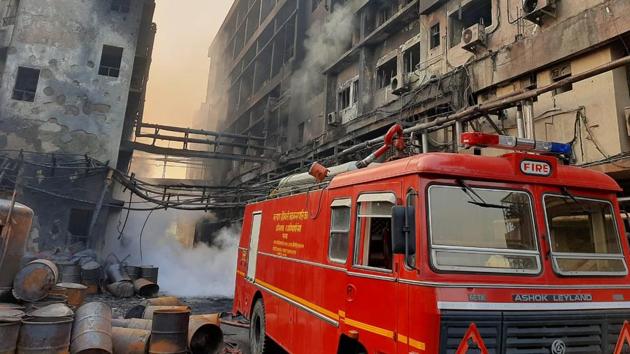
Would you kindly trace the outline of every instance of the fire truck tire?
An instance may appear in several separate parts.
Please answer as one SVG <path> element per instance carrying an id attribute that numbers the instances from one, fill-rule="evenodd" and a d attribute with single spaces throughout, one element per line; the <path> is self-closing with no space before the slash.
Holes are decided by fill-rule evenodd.
<path id="1" fill-rule="evenodd" d="M 270 353 L 271 341 L 267 335 L 265 330 L 266 326 L 266 321 L 264 305 L 262 299 L 259 299 L 255 304 L 253 308 L 250 323 L 249 337 L 250 341 L 250 348 L 251 354 L 266 354 Z"/>

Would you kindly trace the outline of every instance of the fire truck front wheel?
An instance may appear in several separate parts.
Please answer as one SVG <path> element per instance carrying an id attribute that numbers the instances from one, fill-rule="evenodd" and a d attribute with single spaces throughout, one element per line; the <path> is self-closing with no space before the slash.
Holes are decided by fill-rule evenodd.
<path id="1" fill-rule="evenodd" d="M 270 340 L 267 336 L 265 331 L 266 325 L 265 311 L 262 299 L 259 299 L 255 304 L 251 315 L 249 337 L 251 354 L 266 354 L 270 352 L 270 347 L 271 345 Z"/>

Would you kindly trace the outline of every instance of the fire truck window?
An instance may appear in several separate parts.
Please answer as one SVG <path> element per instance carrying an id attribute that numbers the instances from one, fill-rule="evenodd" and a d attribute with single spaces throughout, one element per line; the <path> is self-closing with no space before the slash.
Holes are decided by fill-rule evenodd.
<path id="1" fill-rule="evenodd" d="M 626 274 L 626 267 L 619 241 L 619 234 L 616 227 L 612 205 L 608 202 L 564 196 L 548 196 L 544 198 L 554 265 L 561 274 L 604 273 Z"/>
<path id="2" fill-rule="evenodd" d="M 531 201 L 527 193 L 507 190 L 495 190 L 475 188 L 466 188 L 451 186 L 431 186 L 429 190 L 429 221 L 433 266 L 440 270 L 468 271 L 537 274 L 540 269 L 540 259 L 536 240 Z"/>
<path id="3" fill-rule="evenodd" d="M 357 232 L 357 238 L 355 241 L 355 250 L 354 263 L 358 265 L 376 268 L 387 269 L 392 269 L 391 232 L 391 211 L 394 204 L 386 201 L 376 201 L 372 202 L 364 202 L 359 204 Z"/>
<path id="4" fill-rule="evenodd" d="M 349 239 L 351 209 L 347 206 L 340 206 L 334 207 L 333 205 L 331 213 L 330 240 L 329 238 L 329 257 L 332 261 L 340 263 L 345 263 L 347 259 Z"/>

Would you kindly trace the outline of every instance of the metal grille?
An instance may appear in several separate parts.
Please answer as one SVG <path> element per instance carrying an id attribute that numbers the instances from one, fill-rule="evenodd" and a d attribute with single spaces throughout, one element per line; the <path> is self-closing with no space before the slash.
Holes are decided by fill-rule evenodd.
<path id="1" fill-rule="evenodd" d="M 557 340 L 561 340 L 566 346 L 567 353 L 602 354 L 612 353 L 619 337 L 624 320 L 630 320 L 630 311 L 557 311 L 535 312 L 483 312 L 461 311 L 446 311 L 442 312 L 441 333 L 441 354 L 451 354 L 455 352 L 471 322 L 476 324 L 486 345 L 491 353 L 522 354 L 550 354 L 552 345 Z M 630 354 L 630 345 L 625 346 L 623 353 Z"/>

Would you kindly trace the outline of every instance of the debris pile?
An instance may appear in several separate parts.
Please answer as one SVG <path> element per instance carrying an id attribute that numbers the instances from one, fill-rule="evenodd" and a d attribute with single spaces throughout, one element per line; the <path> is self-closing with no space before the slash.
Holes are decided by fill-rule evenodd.
<path id="1" fill-rule="evenodd" d="M 23 305 L 11 303 L 0 303 L 0 353 L 73 353 L 135 354 L 156 353 L 220 353 L 224 351 L 223 333 L 220 327 L 220 318 L 218 314 L 206 315 L 192 315 L 189 306 L 155 306 L 148 302 L 143 303 L 142 315 L 151 319 L 124 318 L 112 319 L 112 310 L 107 304 L 100 302 L 92 302 L 81 305 L 74 311 L 64 303 L 51 304 L 32 311 L 27 311 Z M 166 298 L 173 303 L 179 299 Z"/>
<path id="2" fill-rule="evenodd" d="M 68 260 L 54 262 L 46 259 L 37 259 L 29 262 L 15 275 L 12 292 L 13 298 L 4 303 L 0 303 L 0 353 L 130 353 L 219 353 L 224 347 L 219 315 L 205 315 L 191 316 L 191 309 L 175 297 L 163 297 L 153 298 L 159 291 L 157 284 L 158 269 L 152 266 L 138 267 L 128 266 L 117 260 L 107 262 L 103 268 L 91 258 L 84 262 Z M 103 286 L 116 297 L 129 297 L 137 294 L 148 299 L 128 312 L 126 318 L 113 319 L 111 307 L 103 302 L 84 303 L 89 287 L 96 285 L 96 292 Z M 104 269 L 104 274 L 97 274 L 96 270 Z"/>

